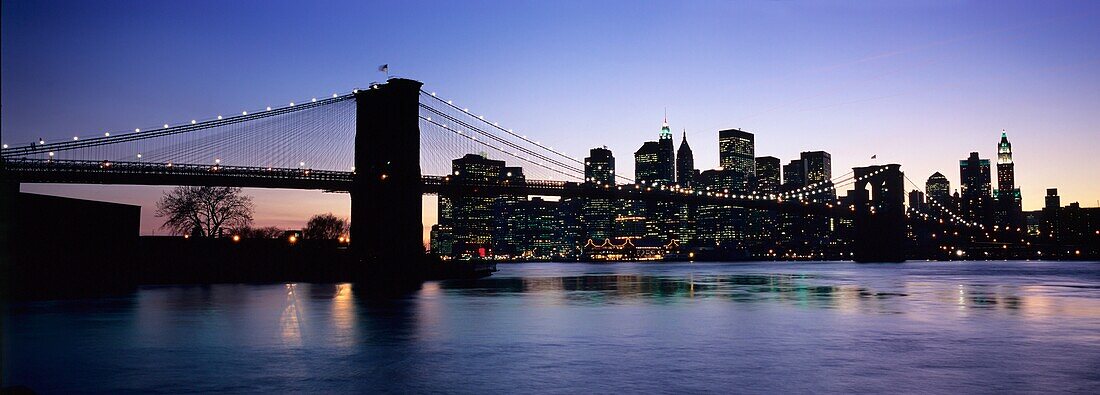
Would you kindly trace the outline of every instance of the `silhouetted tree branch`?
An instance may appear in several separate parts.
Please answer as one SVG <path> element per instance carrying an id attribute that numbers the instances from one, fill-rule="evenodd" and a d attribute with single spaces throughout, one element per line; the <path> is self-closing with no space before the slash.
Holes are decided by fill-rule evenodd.
<path id="1" fill-rule="evenodd" d="M 303 231 L 303 236 L 307 239 L 327 240 L 336 239 L 347 234 L 349 227 L 349 222 L 345 219 L 337 217 L 331 213 L 315 215 L 309 219 Z"/>
<path id="2" fill-rule="evenodd" d="M 183 234 L 201 232 L 198 236 L 220 237 L 223 229 L 246 227 L 252 222 L 253 205 L 250 197 L 243 195 L 242 188 L 200 186 L 181 186 L 165 193 L 157 203 L 156 216 L 166 218 L 162 228 L 168 229 L 174 234 Z"/>

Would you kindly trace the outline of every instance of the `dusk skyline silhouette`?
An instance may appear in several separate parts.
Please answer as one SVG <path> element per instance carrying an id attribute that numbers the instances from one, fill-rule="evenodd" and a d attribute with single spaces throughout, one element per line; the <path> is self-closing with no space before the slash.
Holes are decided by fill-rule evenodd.
<path id="1" fill-rule="evenodd" d="M 677 140 L 685 128 L 700 170 L 718 167 L 717 132 L 737 127 L 756 134 L 756 155 L 792 160 L 802 151 L 827 150 L 839 175 L 855 166 L 900 162 L 907 177 L 919 183 L 938 170 L 959 188 L 958 161 L 973 151 L 993 160 L 1002 129 L 1013 142 L 1017 184 L 1022 190 L 1024 211 L 1042 208 L 1045 188 L 1057 188 L 1063 200 L 1094 208 L 1100 195 L 1094 160 L 1100 103 L 1100 27 L 1091 22 L 1100 12 L 1096 2 L 1027 3 L 1023 2 L 846 4 L 574 2 L 371 3 L 335 2 L 305 6 L 291 2 L 227 3 L 201 1 L 184 3 L 107 2 L 103 3 L 4 3 L 2 30 L 2 141 L 9 145 L 181 121 L 349 91 L 386 78 L 376 67 L 388 63 L 391 74 L 425 81 L 425 88 L 580 159 L 592 148 L 607 145 L 619 160 L 619 173 L 633 176 L 633 151 L 658 135 L 665 110 Z M 307 191 L 249 189 L 256 202 L 256 225 L 298 228 L 313 214 L 329 212 L 348 217 L 348 196 Z M 24 185 L 26 191 L 142 205 L 142 232 L 164 234 L 151 206 L 165 188 L 136 186 Z M 426 222 L 434 216 L 434 202 L 425 198 Z"/>

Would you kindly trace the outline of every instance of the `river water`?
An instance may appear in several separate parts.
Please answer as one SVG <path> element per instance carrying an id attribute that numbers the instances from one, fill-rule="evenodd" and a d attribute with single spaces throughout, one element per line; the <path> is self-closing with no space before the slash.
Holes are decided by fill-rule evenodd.
<path id="1" fill-rule="evenodd" d="M 909 393 L 1100 392 L 1100 262 L 913 262 L 902 264 L 862 265 L 849 263 L 505 264 L 490 279 L 430 282 L 406 297 L 380 300 L 352 284 L 291 284 L 146 287 L 123 297 L 10 303 L 3 313 L 3 386 L 24 385 L 41 393 L 102 392 L 262 392 L 659 393 L 872 392 Z"/>

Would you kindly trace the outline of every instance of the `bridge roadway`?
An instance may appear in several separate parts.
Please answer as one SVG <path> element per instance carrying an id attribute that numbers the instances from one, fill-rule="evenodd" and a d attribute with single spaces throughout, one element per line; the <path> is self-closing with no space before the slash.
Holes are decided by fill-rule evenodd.
<path id="1" fill-rule="evenodd" d="M 150 185 L 182 185 L 319 190 L 335 192 L 350 192 L 356 176 L 355 172 L 290 168 L 255 167 L 191 164 L 175 164 L 140 162 L 25 159 L 0 159 L 0 178 L 3 182 Z M 580 183 L 546 180 L 527 180 L 521 183 L 479 183 L 457 182 L 448 176 L 422 176 L 423 193 L 474 196 L 526 195 L 595 198 L 615 200 L 667 201 L 674 202 L 732 206 L 786 212 L 843 217 L 851 217 L 851 210 L 829 204 L 793 200 L 777 201 L 758 196 L 732 195 L 703 191 L 690 192 L 661 190 L 632 184 L 604 187 Z"/>

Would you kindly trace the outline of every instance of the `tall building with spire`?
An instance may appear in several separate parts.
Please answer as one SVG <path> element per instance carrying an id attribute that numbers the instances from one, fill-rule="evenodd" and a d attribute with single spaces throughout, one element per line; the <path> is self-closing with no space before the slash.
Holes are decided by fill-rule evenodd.
<path id="1" fill-rule="evenodd" d="M 1014 188 L 1014 166 L 1012 156 L 1011 144 L 1007 138 L 1007 133 L 1003 129 L 998 148 L 997 174 L 998 186 L 998 190 L 1003 191 L 1012 191 Z"/>
<path id="2" fill-rule="evenodd" d="M 1014 173 L 1014 163 L 1012 157 L 1012 148 L 1005 131 L 1002 130 L 1001 140 L 998 144 L 997 175 L 997 188 L 993 191 L 996 207 L 994 212 L 995 224 L 1005 227 L 1022 227 L 1022 200 L 1020 189 L 1015 186 Z"/>
<path id="3" fill-rule="evenodd" d="M 676 182 L 676 163 L 674 143 L 669 124 L 666 116 L 663 122 L 658 141 L 647 141 L 635 154 L 635 179 L 636 183 L 650 187 L 673 186 Z M 677 238 L 676 234 L 679 222 L 675 203 L 648 201 L 644 203 L 646 237 L 666 242 Z"/>
<path id="4" fill-rule="evenodd" d="M 676 183 L 682 187 L 691 187 L 694 181 L 695 175 L 697 171 L 694 167 L 694 162 L 692 150 L 689 145 L 686 139 L 686 129 L 683 134 L 682 141 L 676 153 Z"/>
<path id="5" fill-rule="evenodd" d="M 635 154 L 635 178 L 637 183 L 649 185 L 670 185 L 675 183 L 675 158 L 674 145 L 667 117 L 664 121 L 657 141 L 647 141 Z"/>

